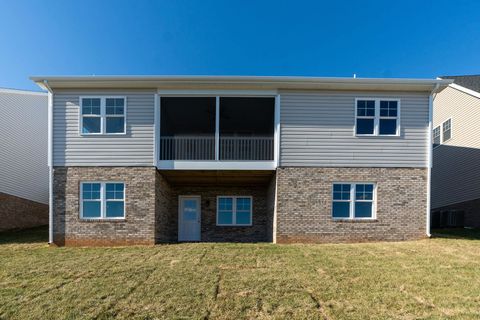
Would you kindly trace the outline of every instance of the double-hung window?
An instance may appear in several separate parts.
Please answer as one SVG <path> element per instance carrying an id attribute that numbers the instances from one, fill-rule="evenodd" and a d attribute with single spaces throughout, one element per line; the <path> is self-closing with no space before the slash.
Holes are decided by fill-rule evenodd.
<path id="1" fill-rule="evenodd" d="M 81 101 L 81 118 L 82 122 L 81 131 L 82 134 L 102 134 L 102 127 L 101 104 L 101 98 L 83 98 Z"/>
<path id="2" fill-rule="evenodd" d="M 449 140 L 451 139 L 451 119 L 449 119 L 444 122 L 443 121 L 442 128 L 442 143 L 444 143 Z"/>
<path id="3" fill-rule="evenodd" d="M 332 217 L 335 219 L 371 219 L 375 218 L 375 184 L 371 183 L 334 183 L 332 193 Z"/>
<path id="4" fill-rule="evenodd" d="M 400 110 L 400 101 L 396 99 L 380 99 L 360 98 L 356 100 L 356 117 L 355 132 L 357 136 L 399 136 L 400 122 L 399 118 Z"/>
<path id="5" fill-rule="evenodd" d="M 446 120 L 442 123 L 442 124 L 434 128 L 432 133 L 433 147 L 434 148 L 446 142 L 452 138 L 452 119 L 450 118 Z"/>
<path id="6" fill-rule="evenodd" d="M 123 182 L 82 182 L 80 188 L 80 217 L 83 219 L 123 219 L 125 216 L 125 187 Z"/>
<path id="7" fill-rule="evenodd" d="M 222 226 L 248 226 L 252 225 L 252 197 L 248 196 L 219 196 L 217 199 L 217 225 Z"/>
<path id="8" fill-rule="evenodd" d="M 80 126 L 80 132 L 82 135 L 109 134 L 124 134 L 126 131 L 126 97 L 80 97 L 80 104 L 81 113 Z"/>

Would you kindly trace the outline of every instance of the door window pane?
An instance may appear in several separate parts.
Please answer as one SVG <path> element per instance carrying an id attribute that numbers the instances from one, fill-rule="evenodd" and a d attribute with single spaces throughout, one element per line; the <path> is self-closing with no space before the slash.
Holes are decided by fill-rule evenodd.
<path id="1" fill-rule="evenodd" d="M 197 219 L 197 201 L 195 200 L 183 200 L 183 219 L 186 221 L 192 221 Z"/>

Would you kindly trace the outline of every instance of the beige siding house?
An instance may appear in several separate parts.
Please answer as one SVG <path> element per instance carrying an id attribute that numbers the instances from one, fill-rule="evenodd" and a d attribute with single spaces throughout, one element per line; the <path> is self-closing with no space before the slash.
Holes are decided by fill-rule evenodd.
<path id="1" fill-rule="evenodd" d="M 457 77 L 444 77 L 456 80 L 453 84 L 437 94 L 434 100 L 433 125 L 433 156 L 432 179 L 431 206 L 433 214 L 432 219 L 433 224 L 438 223 L 442 225 L 463 225 L 469 227 L 480 227 L 480 80 L 480 76 L 461 76 Z"/>

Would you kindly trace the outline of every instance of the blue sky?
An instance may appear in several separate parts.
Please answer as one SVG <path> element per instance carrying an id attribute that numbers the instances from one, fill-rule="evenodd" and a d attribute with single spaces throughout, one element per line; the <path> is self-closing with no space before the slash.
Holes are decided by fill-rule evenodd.
<path id="1" fill-rule="evenodd" d="M 168 0 L 148 1 L 144 0 L 118 1 L 79 1 L 61 0 L 41 1 L 3 0 L 0 4 L 0 87 L 27 89 L 38 89 L 27 77 L 34 75 L 150 75 L 154 74 L 241 75 L 351 76 L 355 73 L 360 77 L 434 77 L 446 74 L 480 74 L 480 1 L 301 1 L 200 0 L 182 1 Z"/>

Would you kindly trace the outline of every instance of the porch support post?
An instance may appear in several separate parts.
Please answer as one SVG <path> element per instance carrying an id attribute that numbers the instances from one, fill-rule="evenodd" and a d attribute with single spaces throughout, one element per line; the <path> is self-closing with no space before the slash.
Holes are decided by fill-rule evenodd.
<path id="1" fill-rule="evenodd" d="M 154 166 L 158 167 L 158 163 L 160 158 L 160 118 L 161 114 L 160 105 L 160 97 L 158 93 L 157 92 L 154 96 L 154 160 L 153 162 Z"/>
<path id="2" fill-rule="evenodd" d="M 219 136 L 219 132 L 220 126 L 219 128 L 220 122 L 220 99 L 218 95 L 216 98 L 216 107 L 215 126 L 215 160 L 218 161 L 219 159 L 219 151 L 220 143 Z"/>
<path id="3" fill-rule="evenodd" d="M 275 102 L 274 121 L 274 163 L 277 168 L 280 164 L 280 94 L 277 94 L 275 98 Z"/>

